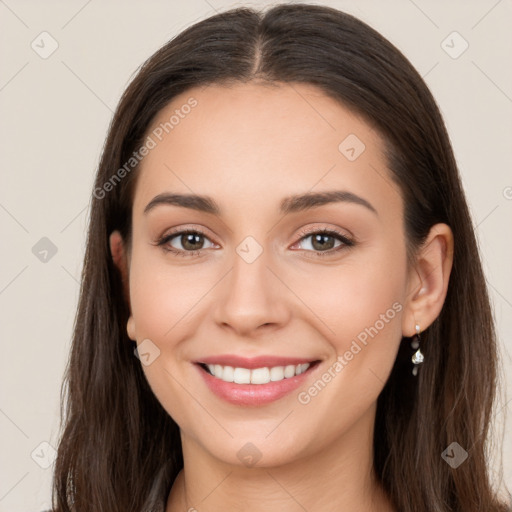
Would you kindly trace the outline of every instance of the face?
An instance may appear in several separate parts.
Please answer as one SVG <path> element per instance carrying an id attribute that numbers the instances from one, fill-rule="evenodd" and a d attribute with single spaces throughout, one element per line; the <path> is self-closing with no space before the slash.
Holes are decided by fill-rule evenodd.
<path id="1" fill-rule="evenodd" d="M 133 203 L 133 235 L 129 258 L 130 335 L 139 345 L 145 376 L 159 401 L 180 427 L 184 439 L 217 460 L 242 465 L 246 454 L 260 457 L 259 466 L 281 464 L 319 453 L 327 447 L 363 436 L 369 443 L 376 401 L 393 366 L 402 335 L 404 307 L 409 289 L 402 198 L 386 167 L 382 141 L 367 123 L 313 86 L 300 84 L 264 86 L 253 83 L 228 87 L 214 86 L 186 91 L 160 112 L 147 133 L 156 144 L 141 163 Z"/>

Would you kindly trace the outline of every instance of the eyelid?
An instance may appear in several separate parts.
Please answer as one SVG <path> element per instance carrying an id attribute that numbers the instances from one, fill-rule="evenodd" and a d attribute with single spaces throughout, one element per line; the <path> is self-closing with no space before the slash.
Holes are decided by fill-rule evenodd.
<path id="1" fill-rule="evenodd" d="M 299 241 L 303 239 L 304 237 L 309 236 L 313 234 L 321 233 L 332 234 L 338 236 L 347 240 L 354 241 L 354 236 L 349 232 L 342 232 L 339 228 L 320 226 L 314 226 L 312 227 L 308 227 L 304 228 L 298 233 Z"/>
<path id="2" fill-rule="evenodd" d="M 191 224 L 189 225 L 182 225 L 168 229 L 163 234 L 158 237 L 158 241 L 159 240 L 180 234 L 192 232 L 195 232 L 204 236 L 211 240 L 212 236 L 208 233 L 206 229 L 199 225 Z"/>

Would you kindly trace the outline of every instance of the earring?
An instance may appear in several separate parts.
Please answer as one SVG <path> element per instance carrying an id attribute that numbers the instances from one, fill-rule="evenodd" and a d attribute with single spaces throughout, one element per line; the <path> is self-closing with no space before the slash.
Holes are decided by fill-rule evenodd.
<path id="1" fill-rule="evenodd" d="M 424 362 L 424 356 L 421 351 L 419 347 L 420 347 L 420 327 L 417 323 L 415 326 L 416 330 L 416 333 L 413 338 L 411 342 L 411 347 L 416 351 L 412 357 L 412 362 L 414 366 L 412 370 L 412 374 L 417 377 L 418 370 L 418 366 Z"/>

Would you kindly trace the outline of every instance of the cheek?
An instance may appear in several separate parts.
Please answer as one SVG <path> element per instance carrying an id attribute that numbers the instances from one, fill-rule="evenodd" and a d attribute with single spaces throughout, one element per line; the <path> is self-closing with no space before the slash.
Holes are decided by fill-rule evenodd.
<path id="1" fill-rule="evenodd" d="M 368 411 L 376 401 L 386 382 L 393 367 L 402 336 L 401 321 L 403 306 L 403 292 L 406 283 L 405 256 L 402 262 L 400 255 L 388 259 L 385 253 L 381 253 L 378 258 L 346 265 L 325 276 L 321 292 L 317 286 L 316 293 L 308 293 L 309 285 L 304 285 L 303 291 L 304 297 L 321 318 L 316 324 L 323 334 L 331 349 L 332 355 L 318 380 L 299 394 L 298 401 L 310 411 L 329 411 L 329 427 L 322 427 L 326 437 L 335 437 Z M 320 428 L 311 413 L 307 420 L 311 429 Z M 378 261 L 387 263 L 379 265 Z"/>
<path id="2" fill-rule="evenodd" d="M 382 343 L 396 339 L 396 332 L 401 330 L 400 313 L 403 307 L 401 303 L 405 281 L 396 268 L 380 268 L 378 264 L 351 272 L 345 276 L 342 289 L 335 301 L 331 299 L 331 303 L 338 306 L 336 311 L 331 311 L 330 322 L 335 326 L 333 330 L 341 335 L 340 349 L 347 348 L 346 343 L 351 340 L 357 339 L 364 343 L 368 338 L 373 339 L 378 337 Z"/>
<path id="3" fill-rule="evenodd" d="M 379 331 L 389 330 L 387 326 L 396 324 L 400 332 L 399 312 L 401 311 L 406 287 L 406 261 L 405 254 L 396 254 L 391 249 L 383 248 L 365 253 L 355 253 L 335 266 L 324 267 L 318 266 L 312 273 L 301 272 L 300 279 L 288 272 L 288 280 L 293 282 L 294 289 L 304 304 L 308 306 L 323 325 L 322 331 L 328 339 L 334 340 L 341 350 L 345 347 L 345 343 L 376 323 Z M 385 330 L 380 321 L 383 317 L 385 324 Z"/>
<path id="4" fill-rule="evenodd" d="M 404 297 L 406 286 L 406 260 L 405 249 L 398 253 L 391 247 L 382 246 L 374 251 L 362 252 L 355 257 L 348 258 L 338 266 L 319 268 L 310 278 L 301 281 L 297 280 L 294 289 L 315 315 L 315 324 L 328 343 L 332 354 L 330 360 L 334 363 L 337 359 L 343 367 L 344 378 L 336 379 L 339 386 L 350 386 L 349 382 L 357 382 L 372 395 L 367 398 L 375 399 L 392 369 L 402 337 L 402 316 Z M 376 386 L 368 388 L 365 379 L 373 382 Z"/>
<path id="5" fill-rule="evenodd" d="M 177 306 L 180 301 L 171 301 L 169 289 L 166 294 L 164 284 L 161 280 L 157 279 L 155 273 L 149 266 L 141 265 L 134 262 L 130 278 L 130 292 L 131 310 L 135 321 L 137 340 L 138 342 L 143 337 L 157 340 L 163 337 L 168 330 L 172 328 L 174 315 L 171 308 Z"/>
<path id="6" fill-rule="evenodd" d="M 199 273 L 191 267 L 170 266 L 165 264 L 165 260 L 154 248 L 150 250 L 135 250 L 132 258 L 130 272 L 130 298 L 132 315 L 135 319 L 137 336 L 153 338 L 161 344 L 165 339 L 166 346 L 176 338 L 175 333 L 181 330 L 193 320 L 198 301 L 210 287 L 209 283 L 214 277 L 208 277 L 207 272 Z"/>
<path id="7" fill-rule="evenodd" d="M 189 419 L 186 411 L 190 408 L 190 396 L 182 391 L 189 378 L 189 369 L 180 364 L 181 354 L 180 340 L 185 337 L 197 322 L 196 314 L 198 299 L 205 293 L 204 284 L 200 285 L 194 276 L 177 268 L 173 269 L 162 263 L 162 258 L 155 255 L 156 251 L 146 251 L 142 248 L 133 252 L 130 270 L 130 298 L 132 315 L 135 321 L 135 333 L 138 345 L 143 348 L 148 347 L 151 359 L 147 365 L 141 356 L 142 369 L 153 392 L 163 407 L 179 425 L 187 427 Z"/>

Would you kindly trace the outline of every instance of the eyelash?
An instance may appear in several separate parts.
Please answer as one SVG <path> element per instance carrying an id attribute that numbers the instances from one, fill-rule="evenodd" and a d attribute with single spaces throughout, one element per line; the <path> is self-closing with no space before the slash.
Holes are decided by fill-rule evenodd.
<path id="1" fill-rule="evenodd" d="M 328 229 L 322 229 L 304 230 L 299 233 L 299 240 L 292 245 L 294 245 L 306 238 L 310 236 L 318 234 L 327 235 L 337 239 L 343 243 L 339 246 L 325 251 L 314 251 L 308 250 L 305 252 L 313 252 L 316 256 L 314 257 L 323 257 L 331 255 L 340 251 L 354 246 L 355 242 L 336 230 Z M 209 239 L 206 233 L 196 228 L 195 229 L 183 230 L 172 232 L 158 239 L 155 245 L 161 246 L 164 251 L 173 253 L 179 256 L 187 257 L 191 257 L 199 255 L 203 249 L 188 251 L 183 251 L 167 245 L 175 237 L 187 234 L 197 234 Z"/>
<path id="2" fill-rule="evenodd" d="M 320 257 L 331 256 L 336 253 L 354 246 L 355 245 L 355 241 L 349 238 L 340 232 L 336 231 L 336 230 L 324 228 L 320 229 L 316 229 L 305 229 L 299 233 L 299 240 L 295 243 L 302 241 L 303 239 L 313 235 L 321 234 L 330 236 L 342 242 L 340 246 L 324 251 L 305 251 L 308 252 L 313 252 L 315 255 L 315 257 Z"/>

